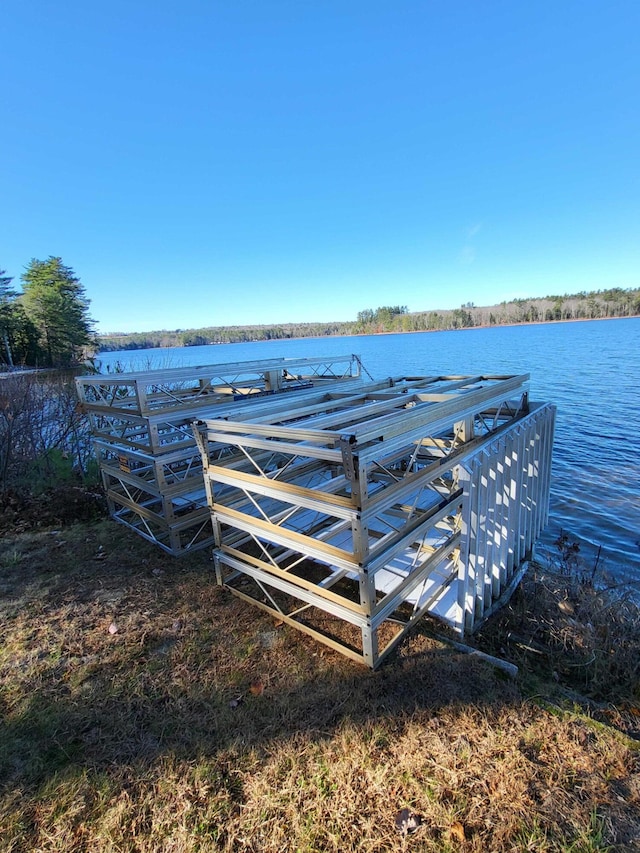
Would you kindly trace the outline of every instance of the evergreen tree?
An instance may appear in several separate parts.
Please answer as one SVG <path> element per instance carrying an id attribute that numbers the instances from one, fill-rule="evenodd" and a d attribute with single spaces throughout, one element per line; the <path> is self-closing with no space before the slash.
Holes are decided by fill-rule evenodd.
<path id="1" fill-rule="evenodd" d="M 13 323 L 13 311 L 16 292 L 10 286 L 13 279 L 5 274 L 5 270 L 0 270 L 0 340 L 2 344 L 2 351 L 0 357 L 6 359 L 6 363 L 12 368 L 14 364 L 12 350 L 10 340 L 10 334 Z"/>
<path id="2" fill-rule="evenodd" d="M 50 256 L 45 262 L 33 258 L 22 277 L 24 292 L 21 299 L 27 317 L 38 330 L 43 359 L 47 366 L 70 366 L 81 359 L 84 348 L 93 342 L 92 321 L 88 313 L 89 304 L 83 286 L 70 267 L 63 264 L 61 258 Z"/>

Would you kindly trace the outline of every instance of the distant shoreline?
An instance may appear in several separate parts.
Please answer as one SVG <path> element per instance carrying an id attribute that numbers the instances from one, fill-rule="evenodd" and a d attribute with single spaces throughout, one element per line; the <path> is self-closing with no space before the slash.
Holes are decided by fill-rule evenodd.
<path id="1" fill-rule="evenodd" d="M 557 320 L 539 320 L 524 322 L 485 324 L 457 328 L 439 329 L 394 330 L 340 333 L 325 335 L 309 335 L 239 341 L 221 341 L 198 345 L 182 344 L 176 344 L 164 346 L 133 347 L 121 350 L 111 349 L 99 349 L 96 354 L 114 352 L 122 352 L 159 349 L 190 349 L 199 346 L 217 347 L 237 344 L 260 343 L 280 343 L 286 340 L 315 340 L 332 339 L 348 337 L 357 337 L 443 333 L 444 332 L 460 332 L 496 328 L 507 328 L 565 324 L 574 323 L 640 319 L 640 314 L 635 314 L 628 316 L 620 316 L 589 318 L 572 318 Z M 160 334 L 166 330 L 145 333 L 141 332 L 123 333 L 122 338 L 132 335 L 143 334 Z M 254 328 L 270 328 L 269 323 Z M 120 335 L 103 335 L 104 338 L 115 337 Z M 280 324 L 272 324 L 276 327 Z"/>

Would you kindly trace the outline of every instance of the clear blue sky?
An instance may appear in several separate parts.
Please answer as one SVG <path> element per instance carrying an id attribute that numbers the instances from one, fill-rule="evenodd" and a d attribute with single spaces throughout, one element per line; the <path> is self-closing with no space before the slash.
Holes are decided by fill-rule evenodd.
<path id="1" fill-rule="evenodd" d="M 508 298 L 640 284 L 640 2 L 608 0 L 467 1 L 233 0 L 126 0 L 5 0 L 0 7 L 0 266 L 18 280 L 29 259 L 58 255 L 82 278 L 99 332 L 190 328 L 206 325 L 354 319 L 359 310 L 397 303 L 415 310 L 493 303 Z"/>

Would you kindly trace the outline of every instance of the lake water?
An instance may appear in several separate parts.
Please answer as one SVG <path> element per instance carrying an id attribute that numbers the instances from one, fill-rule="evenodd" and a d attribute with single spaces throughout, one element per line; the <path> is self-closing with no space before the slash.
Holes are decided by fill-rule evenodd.
<path id="1" fill-rule="evenodd" d="M 618 578 L 640 581 L 640 318 L 475 329 L 447 332 L 304 339 L 109 353 L 99 355 L 104 370 L 118 361 L 128 370 L 210 364 L 269 358 L 359 354 L 368 373 L 376 380 L 392 375 L 495 374 L 531 373 L 531 400 L 555 403 L 558 410 L 554 451 L 550 521 L 538 549 L 538 556 L 557 553 L 553 543 L 562 530 L 580 544 L 582 559 L 591 567 L 601 547 L 600 564 Z"/>

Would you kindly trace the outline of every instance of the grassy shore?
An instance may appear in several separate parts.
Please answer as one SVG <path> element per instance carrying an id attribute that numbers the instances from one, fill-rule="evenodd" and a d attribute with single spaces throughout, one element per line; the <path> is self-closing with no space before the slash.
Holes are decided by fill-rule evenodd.
<path id="1" fill-rule="evenodd" d="M 474 641 L 486 650 L 518 662 L 521 674 L 513 682 L 497 669 L 434 640 L 426 621 L 377 674 L 366 670 L 216 589 L 209 554 L 202 552 L 176 561 L 107 519 L 54 528 L 45 526 L 6 530 L 0 540 L 1 627 L 0 851 L 457 851 L 591 851 L 640 849 L 640 770 L 637 668 L 640 650 L 637 607 L 625 602 L 606 612 L 609 599 L 565 566 L 531 572 L 511 603 Z"/>

